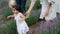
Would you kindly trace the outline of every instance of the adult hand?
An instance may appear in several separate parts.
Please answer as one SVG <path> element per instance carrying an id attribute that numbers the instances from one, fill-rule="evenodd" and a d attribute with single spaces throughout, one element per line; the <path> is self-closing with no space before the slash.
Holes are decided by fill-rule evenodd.
<path id="1" fill-rule="evenodd" d="M 31 10 L 32 10 L 36 2 L 36 0 L 31 0 L 31 3 L 29 8 L 27 12 L 26 13 L 26 18 L 29 18 Z"/>
<path id="2" fill-rule="evenodd" d="M 29 18 L 30 14 L 30 11 L 28 11 L 24 14 L 26 14 L 26 18 Z"/>

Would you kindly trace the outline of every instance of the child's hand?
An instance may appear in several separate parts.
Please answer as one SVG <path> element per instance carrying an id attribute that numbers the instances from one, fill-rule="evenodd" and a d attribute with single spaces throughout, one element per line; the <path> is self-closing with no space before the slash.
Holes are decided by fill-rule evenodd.
<path id="1" fill-rule="evenodd" d="M 11 19 L 11 15 L 7 17 L 7 19 Z"/>
<path id="2" fill-rule="evenodd" d="M 9 19 L 10 19 L 14 17 L 14 15 L 11 15 L 6 18 Z"/>
<path id="3" fill-rule="evenodd" d="M 26 18 L 29 18 L 30 14 L 30 11 L 28 11 L 24 14 L 26 14 Z"/>

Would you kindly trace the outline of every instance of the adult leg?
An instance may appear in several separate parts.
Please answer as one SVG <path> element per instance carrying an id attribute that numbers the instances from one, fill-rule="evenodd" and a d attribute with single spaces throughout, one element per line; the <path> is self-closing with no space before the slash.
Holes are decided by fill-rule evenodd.
<path id="1" fill-rule="evenodd" d="M 16 0 L 17 5 L 20 5 L 21 6 L 23 10 L 20 12 L 24 13 L 26 11 L 25 4 L 26 6 L 26 1 L 28 0 Z"/>
<path id="2" fill-rule="evenodd" d="M 26 11 L 26 7 L 25 9 L 26 3 L 27 0 L 21 0 L 21 7 L 23 8 L 22 12 L 23 10 L 25 14 Z"/>

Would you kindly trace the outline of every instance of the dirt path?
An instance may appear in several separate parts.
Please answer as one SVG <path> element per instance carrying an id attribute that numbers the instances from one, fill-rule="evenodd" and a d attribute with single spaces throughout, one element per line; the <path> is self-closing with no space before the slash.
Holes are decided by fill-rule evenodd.
<path id="1" fill-rule="evenodd" d="M 3 12 L 7 10 L 8 8 L 8 6 L 4 6 L 6 7 L 0 8 L 0 15 L 4 13 Z"/>
<path id="2" fill-rule="evenodd" d="M 4 11 L 5 11 L 10 7 L 6 6 L 2 8 L 0 8 L 0 28 L 3 23 L 4 25 L 4 20 L 3 17 L 4 19 L 3 15 Z"/>
<path id="3" fill-rule="evenodd" d="M 39 28 L 40 30 L 39 26 L 40 28 L 39 24 L 41 24 L 39 22 L 31 26 L 30 27 L 30 32 L 29 30 L 28 34 L 39 34 L 40 32 Z"/>

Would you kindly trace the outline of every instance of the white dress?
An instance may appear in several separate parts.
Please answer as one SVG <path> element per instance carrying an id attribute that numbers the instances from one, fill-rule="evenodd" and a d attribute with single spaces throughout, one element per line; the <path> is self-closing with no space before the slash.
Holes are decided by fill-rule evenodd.
<path id="1" fill-rule="evenodd" d="M 45 20 L 52 20 L 56 17 L 57 7 L 56 9 L 56 4 L 51 1 L 53 0 L 44 0 L 44 2 L 42 2 L 42 11 L 40 17 L 41 18 L 45 17 Z M 47 8 L 49 3 L 52 3 L 52 5 L 49 11 L 48 16 L 45 16 Z M 54 2 L 55 2 L 55 1 L 54 0 Z"/>
<path id="2" fill-rule="evenodd" d="M 20 13 L 16 15 L 14 14 L 16 22 L 18 34 L 26 34 L 29 30 L 29 28 L 25 21 L 20 22 L 19 19 L 21 19 L 20 14 L 22 13 Z"/>
<path id="3" fill-rule="evenodd" d="M 48 0 L 40 0 L 41 4 L 42 4 L 42 8 L 40 16 L 40 19 L 42 19 L 46 16 L 45 15 L 48 5 Z"/>

